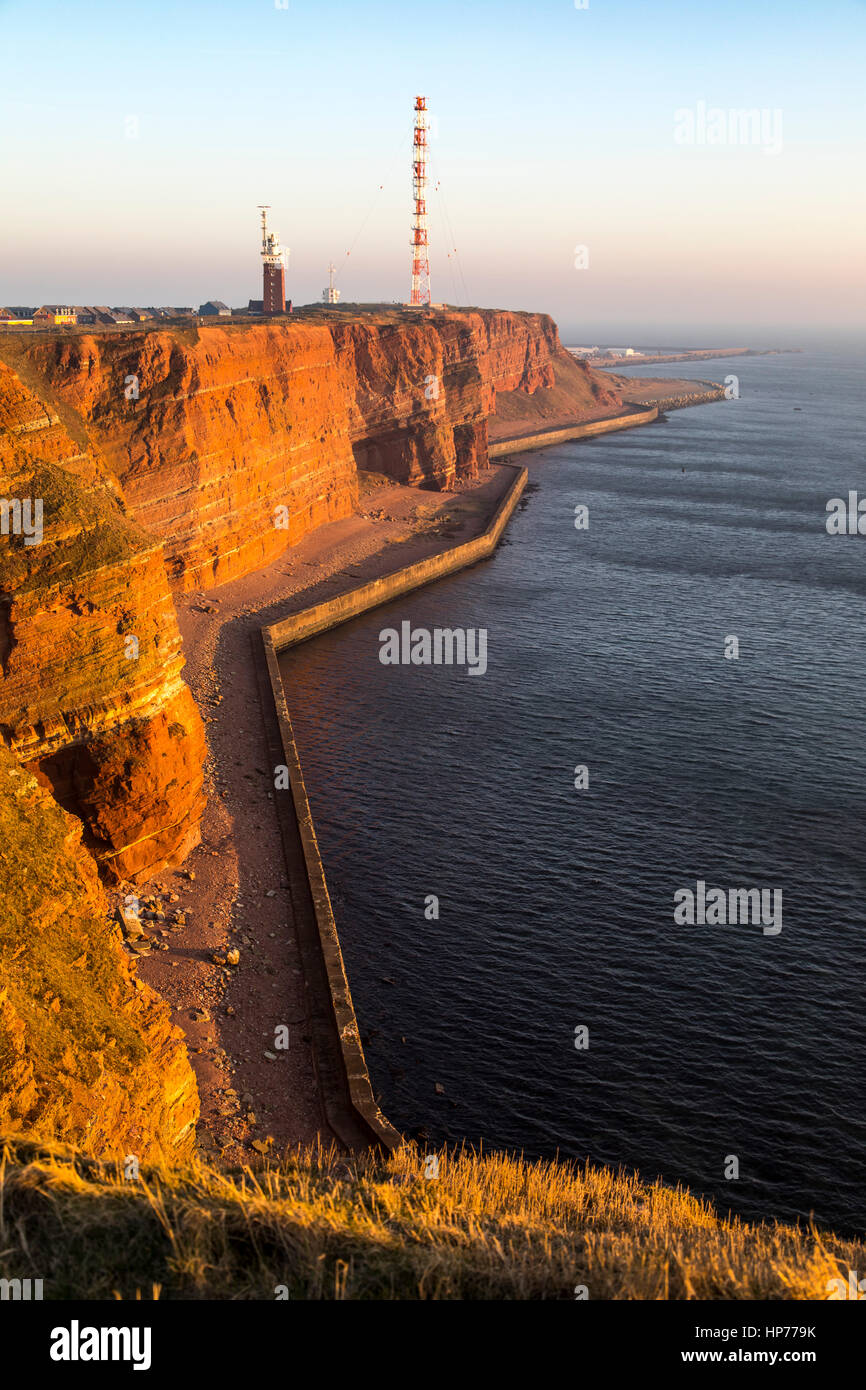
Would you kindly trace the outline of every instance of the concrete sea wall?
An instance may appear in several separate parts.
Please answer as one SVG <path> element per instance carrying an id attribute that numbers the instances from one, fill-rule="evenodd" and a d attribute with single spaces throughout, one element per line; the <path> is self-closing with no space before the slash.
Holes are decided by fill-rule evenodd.
<path id="1" fill-rule="evenodd" d="M 526 467 L 505 463 L 515 474 L 485 530 L 477 537 L 295 613 L 261 629 L 257 653 L 263 706 L 275 716 L 274 748 L 288 772 L 288 788 L 276 794 L 299 937 L 310 991 L 317 1072 L 326 1114 L 332 1129 L 350 1148 L 377 1146 L 392 1151 L 403 1140 L 378 1107 L 370 1080 L 291 719 L 289 701 L 280 670 L 279 655 L 291 647 L 429 583 L 489 557 L 494 551 L 529 479 Z M 498 442 L 489 448 L 491 458 L 650 423 L 658 418 L 658 407 L 634 407 L 624 415 Z"/>
<path id="2" fill-rule="evenodd" d="M 546 447 L 561 442 L 603 435 L 607 433 L 650 423 L 657 419 L 659 411 L 657 406 L 648 407 L 634 406 L 630 412 L 614 417 L 563 427 L 492 443 L 489 447 L 489 455 L 491 459 L 504 457 L 517 452 Z"/>
<path id="3" fill-rule="evenodd" d="M 282 651 L 419 587 L 492 555 L 526 485 L 527 469 L 508 464 L 515 475 L 485 531 L 477 537 L 286 618 L 261 630 L 260 654 L 274 710 L 283 765 L 287 768 L 289 788 L 277 793 L 292 895 L 311 996 L 318 1077 L 329 1124 L 349 1148 L 377 1145 L 391 1151 L 402 1139 L 377 1106 L 364 1054 L 302 770 L 278 658 Z M 296 851 L 300 840 L 300 864 Z"/>

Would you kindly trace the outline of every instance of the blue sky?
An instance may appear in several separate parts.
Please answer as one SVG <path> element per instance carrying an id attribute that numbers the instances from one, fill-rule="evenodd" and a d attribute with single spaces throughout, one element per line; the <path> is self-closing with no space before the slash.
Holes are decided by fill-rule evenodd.
<path id="1" fill-rule="evenodd" d="M 431 161 L 443 192 L 431 198 L 433 296 L 450 301 L 544 310 L 556 316 L 567 340 L 809 341 L 855 333 L 864 321 L 863 82 L 866 12 L 864 3 L 658 3 L 606 0 L 512 3 L 360 4 L 267 0 L 44 3 L 0 3 L 3 217 L 0 233 L 0 302 L 196 303 L 214 296 L 236 305 L 260 294 L 257 203 L 271 203 L 273 223 L 290 249 L 288 291 L 298 304 L 319 297 L 333 258 L 344 299 L 404 299 L 408 291 L 411 120 L 414 95 L 424 93 L 435 120 Z M 675 113 L 700 111 L 748 108 L 781 113 L 782 149 L 728 137 L 716 144 L 677 141 Z M 588 247 L 588 268 L 576 269 L 576 247 Z"/>

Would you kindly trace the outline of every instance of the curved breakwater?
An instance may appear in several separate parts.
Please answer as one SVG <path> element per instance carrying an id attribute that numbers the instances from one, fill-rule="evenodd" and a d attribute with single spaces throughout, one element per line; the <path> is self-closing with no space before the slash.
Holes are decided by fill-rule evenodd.
<path id="1" fill-rule="evenodd" d="M 280 620 L 262 630 L 262 687 L 269 683 L 286 780 L 278 790 L 278 803 L 295 918 L 310 992 L 319 1086 L 330 1126 L 350 1149 L 376 1143 L 390 1149 L 400 1143 L 400 1136 L 381 1111 L 374 1098 L 306 788 L 278 656 L 296 644 L 424 585 L 489 557 L 495 549 L 526 485 L 527 470 L 510 464 L 514 477 L 481 535 Z M 284 794 L 291 796 L 291 810 Z"/>

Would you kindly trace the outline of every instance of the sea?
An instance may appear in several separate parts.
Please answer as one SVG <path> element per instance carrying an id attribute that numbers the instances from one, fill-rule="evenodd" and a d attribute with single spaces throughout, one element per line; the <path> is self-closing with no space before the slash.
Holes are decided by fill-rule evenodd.
<path id="1" fill-rule="evenodd" d="M 657 424 L 522 454 L 530 483 L 494 557 L 295 648 L 281 663 L 374 1092 L 393 1125 L 432 1144 L 466 1143 L 607 1165 L 712 1197 L 721 1215 L 818 1221 L 850 1234 L 866 1226 L 866 535 L 829 535 L 827 502 L 866 492 L 861 422 L 866 358 L 810 352 L 634 368 L 630 374 L 729 380 L 729 399 L 673 412 Z M 487 667 L 382 664 L 383 630 L 485 630 Z M 777 929 L 747 913 L 687 913 L 700 887 L 718 903 L 739 887 L 767 890 L 780 909 Z"/>

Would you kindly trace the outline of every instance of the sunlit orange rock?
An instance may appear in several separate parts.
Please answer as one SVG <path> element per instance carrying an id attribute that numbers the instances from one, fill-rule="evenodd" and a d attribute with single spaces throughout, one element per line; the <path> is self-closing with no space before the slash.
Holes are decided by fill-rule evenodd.
<path id="1" fill-rule="evenodd" d="M 60 803 L 84 820 L 87 844 L 111 877 L 140 877 L 149 869 L 181 858 L 197 839 L 202 806 L 203 724 L 182 677 L 183 658 L 173 601 L 167 580 L 161 544 L 130 519 L 98 460 L 11 371 L 0 362 L 0 495 L 7 499 L 38 499 L 42 507 L 42 540 L 29 546 L 25 535 L 0 535 L 0 738 L 53 789 Z"/>
<path id="2" fill-rule="evenodd" d="M 199 1106 L 197 1088 L 180 1031 L 171 1023 L 169 1007 L 138 978 L 121 944 L 120 929 L 108 923 L 106 902 L 93 859 L 81 846 L 81 823 L 66 813 L 7 750 L 0 747 L 0 896 L 4 905 L 0 937 L 0 1052 L 4 1064 L 0 1086 L 0 1129 L 20 1129 L 70 1142 L 99 1157 L 171 1158 L 191 1152 Z"/>
<path id="3" fill-rule="evenodd" d="M 291 320 L 64 334 L 7 335 L 0 343 L 0 484 L 4 496 L 38 496 L 44 503 L 44 541 L 29 548 L 20 536 L 0 536 L 0 736 L 84 822 L 87 843 L 110 876 L 136 878 L 182 857 L 196 840 L 202 807 L 203 728 L 182 677 L 183 659 L 170 589 L 207 588 L 263 566 L 317 526 L 351 514 L 358 502 L 358 467 L 429 488 L 447 488 L 486 464 L 489 425 L 499 438 L 529 413 L 537 425 L 610 411 L 619 400 L 615 385 L 565 353 L 548 315 L 477 310 L 410 313 L 396 310 L 365 314 L 321 313 Z"/>

